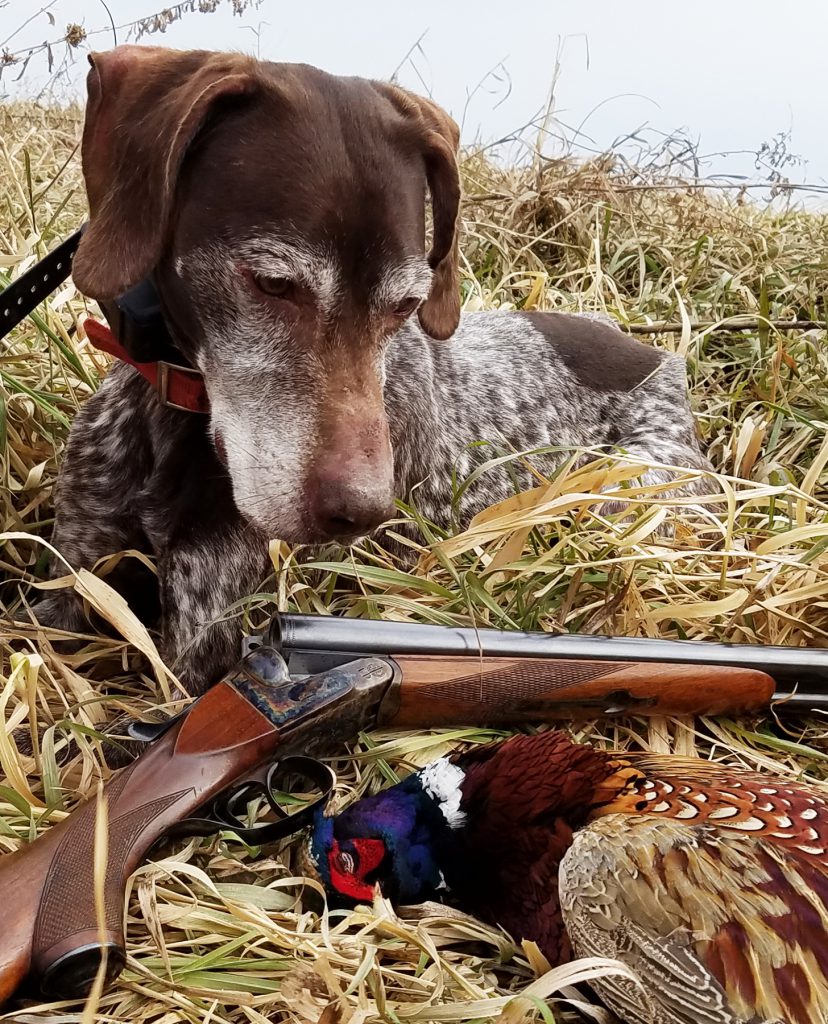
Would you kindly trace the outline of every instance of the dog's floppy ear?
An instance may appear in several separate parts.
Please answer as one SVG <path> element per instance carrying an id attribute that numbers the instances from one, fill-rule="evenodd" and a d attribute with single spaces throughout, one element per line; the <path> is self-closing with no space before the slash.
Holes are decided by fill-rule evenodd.
<path id="1" fill-rule="evenodd" d="M 374 83 L 402 114 L 417 121 L 421 129 L 427 179 L 432 202 L 433 220 L 433 238 L 428 260 L 434 274 L 431 290 L 418 312 L 421 325 L 430 336 L 438 340 L 448 339 L 457 328 L 460 316 L 459 271 L 459 214 L 461 194 L 457 157 L 460 135 L 458 126 L 444 110 L 430 100 L 393 85 Z"/>
<path id="2" fill-rule="evenodd" d="M 143 279 L 159 261 L 168 238 L 177 180 L 187 149 L 218 99 L 252 93 L 258 87 L 254 60 L 241 55 L 126 45 L 107 52 L 92 54 L 87 82 L 88 98 L 82 145 L 82 160 L 90 211 L 89 223 L 73 262 L 73 278 L 79 290 L 96 299 L 113 299 Z"/>

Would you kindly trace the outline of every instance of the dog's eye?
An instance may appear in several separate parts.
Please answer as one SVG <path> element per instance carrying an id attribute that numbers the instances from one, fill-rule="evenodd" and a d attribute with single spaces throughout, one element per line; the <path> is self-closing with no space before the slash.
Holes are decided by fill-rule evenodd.
<path id="1" fill-rule="evenodd" d="M 413 313 L 420 304 L 422 300 L 420 298 L 411 296 L 403 300 L 394 306 L 391 311 L 394 316 L 401 317 L 406 317 Z"/>
<path id="2" fill-rule="evenodd" d="M 276 277 L 253 273 L 252 272 L 251 277 L 256 286 L 261 292 L 270 297 L 284 299 L 289 299 L 293 297 L 295 289 L 294 284 L 290 279 L 282 277 Z"/>

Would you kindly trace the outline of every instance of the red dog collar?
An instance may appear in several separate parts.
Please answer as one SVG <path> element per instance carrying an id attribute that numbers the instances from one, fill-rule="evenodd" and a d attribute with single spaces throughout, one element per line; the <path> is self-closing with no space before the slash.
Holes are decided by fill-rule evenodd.
<path id="1" fill-rule="evenodd" d="M 152 385 L 164 405 L 178 410 L 201 413 L 209 413 L 209 402 L 203 378 L 197 370 L 165 361 L 139 362 L 133 359 L 106 325 L 88 317 L 84 323 L 84 330 L 94 347 L 136 368 Z"/>

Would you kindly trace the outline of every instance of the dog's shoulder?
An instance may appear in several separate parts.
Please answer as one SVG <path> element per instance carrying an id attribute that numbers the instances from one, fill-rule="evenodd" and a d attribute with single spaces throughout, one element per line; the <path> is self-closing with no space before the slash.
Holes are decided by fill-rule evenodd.
<path id="1" fill-rule="evenodd" d="M 641 384 L 659 370 L 667 358 L 667 354 L 628 336 L 606 318 L 553 312 L 528 312 L 516 314 L 530 323 L 533 330 L 543 335 L 581 385 L 597 391 L 629 391 Z"/>

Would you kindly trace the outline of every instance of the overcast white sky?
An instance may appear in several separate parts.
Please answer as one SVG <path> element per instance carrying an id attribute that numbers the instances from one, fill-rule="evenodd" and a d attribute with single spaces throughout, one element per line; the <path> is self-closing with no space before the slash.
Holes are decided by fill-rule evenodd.
<path id="1" fill-rule="evenodd" d="M 683 128 L 700 143 L 700 152 L 755 151 L 781 131 L 792 133 L 790 149 L 808 162 L 785 170 L 793 180 L 828 183 L 828 135 L 824 108 L 828 99 L 828 5 L 822 0 L 696 0 L 692 5 L 674 0 L 520 0 L 476 0 L 462 3 L 448 0 L 266 0 L 257 9 L 235 18 L 228 0 L 212 15 L 193 14 L 148 42 L 172 46 L 242 49 L 272 60 L 309 62 L 334 72 L 388 78 L 421 36 L 421 49 L 399 70 L 400 83 L 430 94 L 463 122 L 465 139 L 495 140 L 531 120 L 543 107 L 560 64 L 555 90 L 555 113 L 563 124 L 582 128 L 584 146 L 608 147 L 616 137 L 643 127 L 655 133 Z M 13 51 L 60 35 L 69 22 L 81 22 L 89 32 L 109 24 L 102 0 L 7 0 L 0 0 L 0 46 Z M 163 8 L 164 0 L 108 0 L 118 25 Z M 40 58 L 16 85 L 13 68 L 0 81 L 0 96 L 38 87 L 46 80 Z M 712 171 L 756 175 L 751 155 L 712 159 Z M 45 4 L 56 21 L 52 27 L 43 13 L 7 42 L 7 37 Z M 96 50 L 113 45 L 110 29 L 89 40 Z M 87 65 L 81 59 L 74 72 L 80 90 Z"/>

